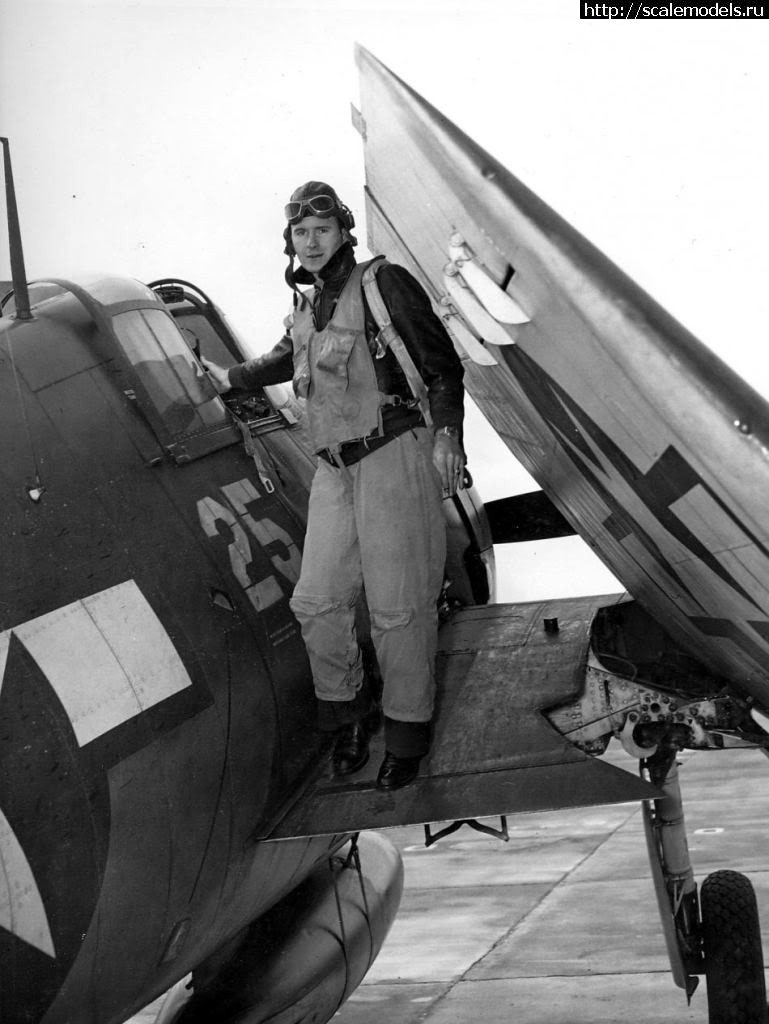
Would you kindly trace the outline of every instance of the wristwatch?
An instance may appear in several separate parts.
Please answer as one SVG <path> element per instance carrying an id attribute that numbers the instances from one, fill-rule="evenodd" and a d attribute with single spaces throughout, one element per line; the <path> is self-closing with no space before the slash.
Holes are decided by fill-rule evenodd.
<path id="1" fill-rule="evenodd" d="M 451 426 L 445 426 L 440 428 L 435 432 L 435 436 L 444 435 L 449 437 L 455 440 L 459 440 L 459 433 L 458 428 Z"/>

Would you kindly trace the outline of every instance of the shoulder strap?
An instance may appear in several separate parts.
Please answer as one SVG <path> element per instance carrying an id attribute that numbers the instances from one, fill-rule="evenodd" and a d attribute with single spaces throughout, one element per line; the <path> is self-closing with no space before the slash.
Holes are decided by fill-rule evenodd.
<path id="1" fill-rule="evenodd" d="M 382 256 L 369 261 L 363 272 L 362 279 L 363 290 L 370 309 L 379 329 L 376 340 L 377 346 L 377 358 L 381 358 L 389 346 L 400 365 L 412 393 L 417 400 L 424 419 L 428 427 L 432 426 L 427 389 L 421 376 L 403 341 L 392 322 L 390 315 L 376 280 L 376 274 L 381 267 L 387 265 L 388 261 Z"/>

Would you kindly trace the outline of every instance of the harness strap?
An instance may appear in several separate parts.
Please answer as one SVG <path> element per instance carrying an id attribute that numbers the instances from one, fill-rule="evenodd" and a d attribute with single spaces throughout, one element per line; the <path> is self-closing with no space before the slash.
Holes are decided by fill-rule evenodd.
<path id="1" fill-rule="evenodd" d="M 235 416 L 236 423 L 242 435 L 246 453 L 252 456 L 261 482 L 266 491 L 269 495 L 275 491 L 275 487 L 273 483 L 263 457 L 265 453 L 273 464 L 273 468 L 277 470 L 273 459 L 261 440 L 251 433 L 247 424 Z"/>
<path id="2" fill-rule="evenodd" d="M 427 426 L 432 429 L 432 418 L 430 413 L 427 389 L 421 376 L 399 333 L 393 324 L 388 310 L 376 280 L 377 271 L 388 262 L 385 257 L 377 257 L 369 262 L 362 275 L 362 285 L 367 302 L 379 329 L 376 339 L 377 347 L 376 358 L 382 358 L 389 346 L 399 364 L 406 378 L 408 385 L 419 405 L 420 410 Z"/>

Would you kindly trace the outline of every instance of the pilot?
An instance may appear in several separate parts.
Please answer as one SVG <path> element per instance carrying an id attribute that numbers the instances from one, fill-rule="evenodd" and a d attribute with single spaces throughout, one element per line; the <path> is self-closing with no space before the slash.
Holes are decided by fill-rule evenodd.
<path id="1" fill-rule="evenodd" d="M 294 292 L 294 307 L 287 332 L 269 353 L 226 370 L 205 360 L 205 365 L 221 392 L 233 387 L 252 389 L 293 379 L 294 392 L 306 399 L 307 422 L 318 463 L 310 494 L 307 530 L 301 573 L 290 604 L 300 623 L 313 674 L 321 729 L 335 734 L 332 761 L 336 775 L 351 775 L 367 763 L 372 702 L 355 627 L 357 602 L 365 589 L 372 639 L 383 683 L 382 702 L 386 754 L 377 775 L 377 788 L 393 791 L 413 781 L 429 748 L 435 689 L 434 668 L 437 638 L 437 603 L 442 586 L 446 549 L 445 524 L 441 502 L 463 486 L 465 459 L 462 442 L 464 369 L 422 286 L 402 267 L 386 263 L 376 273 L 380 294 L 424 386 L 429 411 L 416 400 L 402 364 L 390 348 L 376 341 L 380 331 L 361 287 L 363 265 L 355 260 L 354 216 L 328 184 L 312 180 L 295 190 L 285 208 L 286 280 Z"/>

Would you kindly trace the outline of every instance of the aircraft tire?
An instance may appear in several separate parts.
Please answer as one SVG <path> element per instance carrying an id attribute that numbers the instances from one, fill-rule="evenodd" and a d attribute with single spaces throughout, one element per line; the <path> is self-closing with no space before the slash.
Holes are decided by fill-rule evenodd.
<path id="1" fill-rule="evenodd" d="M 715 872 L 706 878 L 700 891 L 703 943 L 708 999 L 709 1024 L 764 1024 L 768 1021 L 763 957 L 757 904 L 752 884 L 747 877 L 734 871 L 724 870 Z"/>

